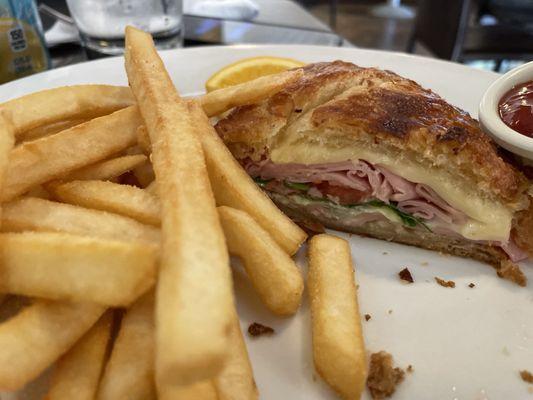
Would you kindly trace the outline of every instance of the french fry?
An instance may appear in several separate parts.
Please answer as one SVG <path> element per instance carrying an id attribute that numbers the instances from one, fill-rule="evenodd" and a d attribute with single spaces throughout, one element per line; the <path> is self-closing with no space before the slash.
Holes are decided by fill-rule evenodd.
<path id="1" fill-rule="evenodd" d="M 229 252 L 241 258 L 246 272 L 264 304 L 273 312 L 280 315 L 290 315 L 295 313 L 300 305 L 304 286 L 302 274 L 292 259 L 257 222 L 244 211 L 223 206 L 218 208 L 220 220 L 223 227 Z"/>
<path id="2" fill-rule="evenodd" d="M 84 207 L 107 211 L 133 218 L 143 223 L 158 226 L 160 225 L 160 207 L 157 198 L 144 190 L 134 186 L 118 184 L 106 181 L 91 181 L 75 181 L 48 185 L 47 189 L 60 201 Z"/>
<path id="3" fill-rule="evenodd" d="M 5 113 L 0 111 L 0 194 L 4 189 L 6 172 L 8 168 L 9 162 L 9 158 L 14 145 L 14 140 L 13 129 L 9 116 Z"/>
<path id="4" fill-rule="evenodd" d="M 2 201 L 8 201 L 25 192 L 34 186 L 57 178 L 64 174 L 87 165 L 100 161 L 136 143 L 136 131 L 141 121 L 136 107 L 132 106 L 103 117 L 97 118 L 59 133 L 33 141 L 24 143 L 12 150 L 5 180 L 5 187 L 2 194 Z"/>
<path id="5" fill-rule="evenodd" d="M 246 212 L 223 206 L 218 208 L 219 215 L 230 253 L 242 258 L 246 271 L 263 302 L 273 312 L 280 315 L 287 315 L 294 314 L 300 305 L 303 288 L 303 279 L 300 271 L 294 262 L 260 225 L 258 225 Z M 144 190 L 108 182 L 92 181 L 77 181 L 53 186 L 49 190 L 62 201 L 124 215 L 129 216 L 142 222 L 158 225 L 160 221 L 160 214 L 159 203 L 156 197 Z"/>
<path id="6" fill-rule="evenodd" d="M 217 392 L 214 384 L 211 380 L 194 383 L 186 386 L 168 386 L 158 390 L 158 399 L 161 400 L 218 400 Z"/>
<path id="7" fill-rule="evenodd" d="M 68 129 L 80 124 L 88 121 L 90 119 L 84 118 L 79 119 L 65 120 L 59 121 L 51 124 L 39 126 L 28 131 L 23 132 L 17 136 L 17 141 L 20 142 L 34 140 L 57 133 L 64 130 Z"/>
<path id="8" fill-rule="evenodd" d="M 14 145 L 14 140 L 13 129 L 10 123 L 5 115 L 8 113 L 0 111 L 0 194 L 3 189 L 5 173 L 7 169 L 9 158 L 10 153 Z M 5 295 L 0 295 L 0 305 L 3 303 Z M 0 207 L 0 216 L 1 214 L 1 205 Z M 0 221 L 1 224 L 1 218 Z"/>
<path id="9" fill-rule="evenodd" d="M 133 173 L 136 178 L 142 187 L 146 187 L 155 180 L 155 176 L 152 164 L 148 162 L 146 162 L 133 169 Z"/>
<path id="10" fill-rule="evenodd" d="M 3 296 L 3 300 L 0 307 L 0 322 L 3 322 L 16 315 L 22 310 L 27 307 L 31 305 L 36 299 L 31 298 L 24 296 L 15 295 L 7 294 Z"/>
<path id="11" fill-rule="evenodd" d="M 204 152 L 211 185 L 218 205 L 231 207 L 245 211 L 266 230 L 287 253 L 294 254 L 306 239 L 307 235 L 288 217 L 279 210 L 270 199 L 254 182 L 234 158 L 198 106 L 195 102 L 191 102 L 191 112 L 194 124 L 201 133 L 200 138 Z"/>
<path id="12" fill-rule="evenodd" d="M 98 392 L 97 400 L 156 400 L 154 376 L 154 318 L 153 314 L 154 308 L 154 294 L 151 290 L 135 302 L 123 317 L 118 335 L 115 341 L 111 355 L 102 378 Z"/>
<path id="13" fill-rule="evenodd" d="M 143 243 L 130 243 L 57 233 L 43 233 L 28 232 L 0 234 L 0 248 L 2 256 L 2 262 L 0 266 L 0 292 L 17 294 L 56 300 L 88 301 L 109 306 L 127 306 L 155 283 L 157 251 L 157 246 Z"/>
<path id="14" fill-rule="evenodd" d="M 147 186 L 144 190 L 148 193 L 149 193 L 154 196 L 157 196 L 157 183 L 155 180 Z"/>
<path id="15" fill-rule="evenodd" d="M 149 135 L 147 130 L 145 126 L 143 125 L 138 128 L 137 133 L 137 139 L 139 147 L 143 150 L 143 153 L 147 155 L 151 154 L 152 149 L 151 148 L 151 144 Z"/>
<path id="16" fill-rule="evenodd" d="M 1 390 L 15 391 L 21 388 L 27 383 L 34 379 L 70 348 L 98 319 L 105 312 L 105 307 L 90 303 L 68 303 L 39 300 L 22 310 L 19 314 L 0 324 L 0 386 Z"/>
<path id="17" fill-rule="evenodd" d="M 154 227 L 145 225 L 129 218 L 114 214 L 51 201 L 37 198 L 23 198 L 3 204 L 2 225 L 2 230 L 6 232 L 36 231 L 47 232 L 59 232 L 103 238 L 141 241 L 158 244 L 160 243 L 160 231 Z"/>
<path id="18" fill-rule="evenodd" d="M 348 242 L 340 238 L 324 234 L 313 237 L 309 242 L 309 260 L 308 285 L 312 322 L 312 333 L 314 362 L 316 370 L 329 385 L 345 399 L 350 400 L 359 399 L 363 391 L 367 373 L 367 366 L 353 270 L 350 249 Z"/>
<path id="19" fill-rule="evenodd" d="M 216 391 L 218 396 L 217 400 L 251 400 L 258 399 L 259 396 L 247 350 L 241 330 L 239 320 L 236 312 L 234 312 L 231 330 L 230 354 L 222 371 L 214 380 Z"/>
<path id="20" fill-rule="evenodd" d="M 159 391 L 165 391 L 168 386 L 185 385 L 212 378 L 222 369 L 227 355 L 233 298 L 229 259 L 209 182 L 201 146 L 198 140 L 200 133 L 189 116 L 187 104 L 181 100 L 156 51 L 150 35 L 134 28 L 126 27 L 126 69 L 130 84 L 151 139 L 152 147 L 152 158 L 160 197 L 162 221 L 162 251 L 156 301 L 156 381 Z"/>
<path id="21" fill-rule="evenodd" d="M 33 187 L 23 196 L 26 197 L 30 197 L 43 199 L 48 200 L 52 200 L 52 197 L 49 192 L 45 189 L 44 185 L 38 185 Z"/>
<path id="22" fill-rule="evenodd" d="M 136 155 L 128 155 L 114 158 L 96 163 L 76 170 L 64 176 L 61 176 L 61 180 L 67 181 L 76 180 L 109 180 L 117 177 L 143 164 L 147 161 L 147 156 L 140 154 Z"/>
<path id="23" fill-rule="evenodd" d="M 210 92 L 200 97 L 200 102 L 205 112 L 209 117 L 218 115 L 234 107 L 256 103 L 278 92 L 301 77 L 304 72 L 300 69 L 296 69 L 266 76 L 255 79 L 251 81 Z"/>
<path id="24" fill-rule="evenodd" d="M 14 99 L 4 103 L 0 104 L 0 108 L 6 110 L 12 114 L 15 137 L 24 132 L 40 126 L 52 124 L 61 121 L 82 118 L 92 118 L 104 115 L 132 105 L 134 101 L 130 89 L 126 87 L 103 85 L 75 85 L 55 88 L 34 93 Z"/>
<path id="25" fill-rule="evenodd" d="M 92 328 L 65 354 L 59 359 L 52 376 L 46 400 L 94 400 L 104 365 L 113 319 L 113 312 L 109 309 Z"/>

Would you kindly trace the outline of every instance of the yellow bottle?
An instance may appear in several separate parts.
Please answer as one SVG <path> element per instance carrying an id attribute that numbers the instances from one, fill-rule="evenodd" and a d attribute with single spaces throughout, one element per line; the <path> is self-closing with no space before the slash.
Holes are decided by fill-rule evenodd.
<path id="1" fill-rule="evenodd" d="M 45 70 L 49 67 L 49 57 L 45 44 L 40 19 L 35 4 L 33 0 L 0 0 L 0 83 L 2 83 Z"/>

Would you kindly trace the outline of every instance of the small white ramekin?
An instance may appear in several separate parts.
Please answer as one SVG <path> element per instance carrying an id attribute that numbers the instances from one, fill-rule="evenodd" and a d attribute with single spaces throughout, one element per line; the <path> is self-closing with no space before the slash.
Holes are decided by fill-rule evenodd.
<path id="1" fill-rule="evenodd" d="M 500 100 L 506 92 L 516 85 L 533 80 L 533 62 L 529 62 L 521 66 L 510 71 L 499 78 L 487 89 L 480 103 L 479 110 L 479 119 L 482 129 L 494 139 L 498 144 L 504 148 L 529 160 L 533 160 L 533 138 L 528 137 L 517 132 L 506 125 L 500 117 L 498 107 Z"/>

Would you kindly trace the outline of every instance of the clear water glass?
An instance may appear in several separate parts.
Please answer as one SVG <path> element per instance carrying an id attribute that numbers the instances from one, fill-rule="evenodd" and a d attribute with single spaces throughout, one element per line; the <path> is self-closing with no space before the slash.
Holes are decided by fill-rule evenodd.
<path id="1" fill-rule="evenodd" d="M 183 42 L 182 0 L 67 0 L 70 12 L 79 30 L 83 45 L 89 49 L 97 52 L 112 55 L 118 55 L 124 53 L 124 30 L 128 24 L 151 33 L 158 48 L 162 49 L 180 47 Z"/>

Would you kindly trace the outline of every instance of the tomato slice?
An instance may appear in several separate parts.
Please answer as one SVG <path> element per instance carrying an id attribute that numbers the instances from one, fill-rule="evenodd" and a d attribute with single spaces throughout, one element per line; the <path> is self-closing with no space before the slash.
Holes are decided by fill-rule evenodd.
<path id="1" fill-rule="evenodd" d="M 367 191 L 362 191 L 350 188 L 340 186 L 332 185 L 327 182 L 322 182 L 315 185 L 320 192 L 324 195 L 329 195 L 338 198 L 341 205 L 357 204 L 363 202 L 371 194 Z"/>

